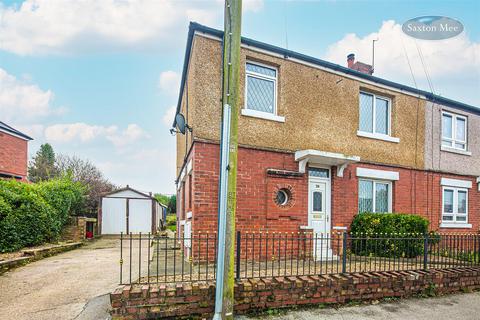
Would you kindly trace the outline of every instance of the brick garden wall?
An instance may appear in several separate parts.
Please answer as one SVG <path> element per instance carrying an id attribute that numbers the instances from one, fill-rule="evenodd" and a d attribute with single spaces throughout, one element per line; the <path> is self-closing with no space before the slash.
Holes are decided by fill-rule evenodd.
<path id="1" fill-rule="evenodd" d="M 235 313 L 240 314 L 273 308 L 283 308 L 298 305 L 341 304 L 353 301 L 363 301 L 376 300 L 389 297 L 407 297 L 418 294 L 443 294 L 480 289 L 480 268 L 472 268 L 418 271 L 344 274 L 325 276 L 280 277 L 273 278 L 242 280 L 235 284 Z M 215 285 L 211 283 L 179 284 L 164 285 L 160 284 L 123 286 L 118 288 L 110 295 L 113 319 L 142 319 L 211 317 L 214 309 Z"/>
<path id="2" fill-rule="evenodd" d="M 22 180 L 26 180 L 27 172 L 27 153 L 28 143 L 26 140 L 7 134 L 3 132 L 0 132 L 0 172 L 4 172 L 10 174 L 22 176 Z"/>

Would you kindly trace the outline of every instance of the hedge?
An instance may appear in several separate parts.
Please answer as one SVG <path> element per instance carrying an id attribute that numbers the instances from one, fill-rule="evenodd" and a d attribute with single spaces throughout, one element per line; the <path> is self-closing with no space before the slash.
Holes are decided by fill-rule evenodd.
<path id="1" fill-rule="evenodd" d="M 351 225 L 351 229 L 352 239 L 350 248 L 353 253 L 357 255 L 368 256 L 393 257 L 403 257 L 412 258 L 422 254 L 424 249 L 424 238 L 428 231 L 429 221 L 421 216 L 411 214 L 389 213 L 362 213 L 355 216 Z M 432 233 L 428 235 L 432 241 L 437 239 L 436 235 Z"/>
<path id="2" fill-rule="evenodd" d="M 23 247 L 35 246 L 50 241 L 56 241 L 60 236 L 63 228 L 67 222 L 70 215 L 82 210 L 84 199 L 84 187 L 80 184 L 71 181 L 67 176 L 63 178 L 32 184 L 24 183 L 12 180 L 0 180 L 0 252 L 9 252 L 17 250 Z"/>

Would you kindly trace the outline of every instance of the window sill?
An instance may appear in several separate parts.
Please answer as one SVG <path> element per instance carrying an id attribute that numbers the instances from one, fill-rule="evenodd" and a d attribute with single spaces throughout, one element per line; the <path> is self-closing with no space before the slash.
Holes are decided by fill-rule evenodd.
<path id="1" fill-rule="evenodd" d="M 443 151 L 453 153 L 469 156 L 470 156 L 473 154 L 469 151 L 467 151 L 453 148 L 441 145 L 441 151 Z"/>
<path id="2" fill-rule="evenodd" d="M 365 132 L 361 131 L 357 131 L 357 136 L 374 139 L 386 141 L 395 143 L 399 143 L 400 141 L 400 139 L 395 137 L 390 137 L 392 136 L 382 134 Z"/>
<path id="3" fill-rule="evenodd" d="M 248 109 L 243 108 L 240 113 L 245 116 L 253 117 L 272 121 L 281 122 L 285 122 L 285 117 L 272 114 L 264 112 Z"/>
<path id="4" fill-rule="evenodd" d="M 472 228 L 472 224 L 464 223 L 445 223 L 445 222 L 440 224 L 440 228 L 457 228 L 461 229 L 466 228 L 470 229 Z"/>

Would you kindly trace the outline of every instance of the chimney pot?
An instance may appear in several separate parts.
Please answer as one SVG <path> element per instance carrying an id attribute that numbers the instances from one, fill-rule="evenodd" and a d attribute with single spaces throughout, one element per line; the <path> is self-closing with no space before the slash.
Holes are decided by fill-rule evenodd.
<path id="1" fill-rule="evenodd" d="M 355 62 L 355 56 L 352 52 L 351 54 L 347 55 L 347 64 L 348 68 L 352 68 Z"/>

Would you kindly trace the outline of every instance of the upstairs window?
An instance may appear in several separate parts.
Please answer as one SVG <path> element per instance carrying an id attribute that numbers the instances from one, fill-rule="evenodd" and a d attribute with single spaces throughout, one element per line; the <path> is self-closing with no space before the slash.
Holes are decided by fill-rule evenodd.
<path id="1" fill-rule="evenodd" d="M 360 92 L 359 119 L 359 131 L 365 133 L 376 135 L 385 135 L 389 136 L 391 132 L 390 124 L 391 104 L 391 100 L 387 98 L 364 92 Z"/>
<path id="2" fill-rule="evenodd" d="M 246 109 L 253 110 L 264 113 L 276 115 L 276 104 L 277 96 L 276 98 L 277 82 L 277 68 L 267 66 L 255 63 L 247 62 L 246 65 Z"/>
<path id="3" fill-rule="evenodd" d="M 455 149 L 466 151 L 467 149 L 467 118 L 463 116 L 458 115 L 446 112 L 442 112 L 442 146 Z"/>

